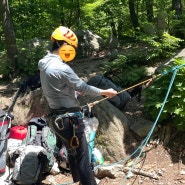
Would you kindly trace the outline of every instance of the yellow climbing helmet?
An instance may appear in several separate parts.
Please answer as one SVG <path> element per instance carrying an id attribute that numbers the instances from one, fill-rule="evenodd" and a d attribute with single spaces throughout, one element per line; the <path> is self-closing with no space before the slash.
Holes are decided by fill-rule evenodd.
<path id="1" fill-rule="evenodd" d="M 77 48 L 78 44 L 78 40 L 74 32 L 68 28 L 63 26 L 60 26 L 54 30 L 51 36 L 51 40 L 54 41 L 56 40 L 60 41 L 64 41 L 68 43 L 68 44 L 73 46 Z"/>

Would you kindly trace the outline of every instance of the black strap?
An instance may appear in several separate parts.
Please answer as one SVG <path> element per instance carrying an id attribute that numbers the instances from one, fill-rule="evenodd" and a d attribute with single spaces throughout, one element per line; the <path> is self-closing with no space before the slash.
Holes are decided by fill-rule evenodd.
<path id="1" fill-rule="evenodd" d="M 62 107 L 58 109 L 54 109 L 50 108 L 50 113 L 53 114 L 63 114 L 67 113 L 80 112 L 81 110 L 81 108 L 79 107 L 72 107 L 68 108 Z"/>
<path id="2" fill-rule="evenodd" d="M 35 185 L 40 185 L 42 180 L 42 175 L 44 170 L 44 166 L 46 159 L 46 155 L 44 155 L 41 151 L 38 156 L 39 163 L 40 167 L 40 172 L 39 173 L 37 183 L 36 181 Z"/>
<path id="3" fill-rule="evenodd" d="M 35 125 L 38 129 L 39 130 L 43 130 L 41 129 L 47 125 L 47 123 L 46 119 L 39 117 L 34 117 L 30 119 L 28 123 L 28 125 Z"/>

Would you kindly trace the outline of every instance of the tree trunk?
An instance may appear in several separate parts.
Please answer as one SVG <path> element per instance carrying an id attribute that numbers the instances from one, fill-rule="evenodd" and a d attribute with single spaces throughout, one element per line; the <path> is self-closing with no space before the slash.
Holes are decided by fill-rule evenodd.
<path id="1" fill-rule="evenodd" d="M 119 20 L 118 23 L 118 30 L 117 28 L 118 36 L 118 40 L 123 40 L 122 36 L 123 38 L 123 24 L 122 20 Z"/>
<path id="2" fill-rule="evenodd" d="M 109 8 L 107 8 L 106 13 L 110 18 L 110 24 L 112 32 L 112 36 L 113 34 L 117 39 L 117 32 L 116 25 L 113 18 L 114 17 L 113 14 Z"/>
<path id="3" fill-rule="evenodd" d="M 175 13 L 178 19 L 181 19 L 182 17 L 182 11 L 183 9 L 181 0 L 172 0 L 172 10 L 175 10 Z"/>
<path id="4" fill-rule="evenodd" d="M 80 29 L 83 29 L 83 26 L 81 20 L 81 11 L 80 4 L 79 0 L 77 0 L 77 17 L 78 25 Z"/>
<path id="5" fill-rule="evenodd" d="M 136 31 L 139 26 L 138 17 L 135 10 L 135 0 L 129 0 L 129 8 L 131 21 L 133 26 Z"/>
<path id="6" fill-rule="evenodd" d="M 161 37 L 166 29 L 167 28 L 167 24 L 166 24 L 164 12 L 159 12 L 161 13 L 157 14 L 156 23 L 156 31 L 159 37 Z"/>
<path id="7" fill-rule="evenodd" d="M 147 1 L 149 0 L 145 0 L 146 4 L 146 5 L 147 16 L 148 22 L 153 22 L 154 15 L 153 14 L 153 0 Z"/>
<path id="8" fill-rule="evenodd" d="M 17 68 L 17 55 L 16 42 L 14 30 L 11 17 L 10 14 L 9 6 L 8 4 L 8 0 L 1 0 L 0 3 L 0 10 L 1 14 L 0 15 L 2 20 L 2 24 L 5 37 L 6 47 L 7 51 L 7 55 L 11 62 L 13 67 L 14 72 L 13 75 L 14 76 L 16 72 Z"/>

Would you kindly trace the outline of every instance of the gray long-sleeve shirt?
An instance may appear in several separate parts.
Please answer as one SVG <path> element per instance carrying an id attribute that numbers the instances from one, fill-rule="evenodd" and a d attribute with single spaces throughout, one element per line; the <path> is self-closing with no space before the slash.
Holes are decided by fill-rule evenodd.
<path id="1" fill-rule="evenodd" d="M 78 107 L 80 106 L 78 100 L 77 101 L 76 91 L 93 96 L 100 96 L 100 89 L 93 86 L 88 85 L 81 79 L 80 79 L 70 66 L 63 62 L 58 55 L 49 53 L 44 58 L 39 61 L 38 65 L 40 72 L 41 83 L 43 91 L 44 94 L 48 102 L 50 108 L 54 109 L 58 109 L 62 107 L 70 108 L 71 107 Z"/>

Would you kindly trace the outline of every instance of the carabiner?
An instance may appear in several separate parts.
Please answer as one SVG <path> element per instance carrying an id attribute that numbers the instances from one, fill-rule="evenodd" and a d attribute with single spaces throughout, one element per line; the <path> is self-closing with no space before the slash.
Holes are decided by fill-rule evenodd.
<path id="1" fill-rule="evenodd" d="M 75 125 L 73 122 L 73 135 L 71 139 L 70 140 L 70 147 L 74 149 L 76 149 L 79 145 L 79 140 L 77 136 L 75 134 Z"/>
<path id="2" fill-rule="evenodd" d="M 57 127 L 58 130 L 63 130 L 64 128 L 64 126 L 63 117 L 59 115 L 60 116 L 57 116 L 54 122 L 56 127 Z"/>

